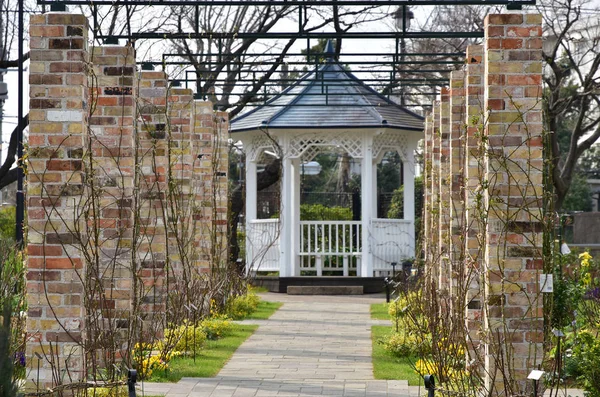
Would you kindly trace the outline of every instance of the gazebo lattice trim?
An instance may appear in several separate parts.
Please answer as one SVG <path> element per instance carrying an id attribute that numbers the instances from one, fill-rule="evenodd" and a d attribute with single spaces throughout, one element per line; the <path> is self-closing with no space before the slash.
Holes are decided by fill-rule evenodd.
<path id="1" fill-rule="evenodd" d="M 275 143 L 273 138 L 269 137 L 266 133 L 262 133 L 253 137 L 249 146 L 247 155 L 251 161 L 257 161 L 260 155 L 265 149 L 269 149 L 276 153 L 279 153 L 280 149 Z"/>
<path id="2" fill-rule="evenodd" d="M 289 145 L 289 156 L 295 158 L 302 157 L 307 158 L 315 155 L 319 152 L 315 152 L 310 148 L 322 146 L 338 146 L 343 148 L 353 158 L 363 158 L 363 148 L 362 139 L 358 136 L 354 134 L 344 133 L 339 133 L 334 135 L 319 133 L 320 134 L 312 133 L 312 134 L 297 136 L 291 138 Z"/>
<path id="3" fill-rule="evenodd" d="M 321 153 L 323 147 L 321 146 L 312 145 L 306 149 L 305 150 L 301 157 L 302 160 L 308 162 L 312 161 L 319 153 Z"/>
<path id="4" fill-rule="evenodd" d="M 407 138 L 405 134 L 401 134 L 386 132 L 385 133 L 375 136 L 373 140 L 373 158 L 378 162 L 385 152 L 387 150 L 393 150 L 397 151 L 400 155 L 402 161 L 407 161 L 407 152 L 408 154 L 407 146 L 408 148 Z"/>

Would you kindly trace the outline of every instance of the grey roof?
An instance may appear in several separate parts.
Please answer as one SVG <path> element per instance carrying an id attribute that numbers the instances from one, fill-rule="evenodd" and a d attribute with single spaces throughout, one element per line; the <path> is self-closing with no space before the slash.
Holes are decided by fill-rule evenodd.
<path id="1" fill-rule="evenodd" d="M 318 128 L 374 128 L 378 127 L 395 128 L 418 131 L 423 131 L 424 118 L 396 104 L 366 85 L 336 62 L 328 62 L 318 69 L 305 75 L 282 93 L 268 101 L 266 105 L 260 106 L 233 119 L 230 128 L 232 133 L 265 128 L 295 129 Z"/>

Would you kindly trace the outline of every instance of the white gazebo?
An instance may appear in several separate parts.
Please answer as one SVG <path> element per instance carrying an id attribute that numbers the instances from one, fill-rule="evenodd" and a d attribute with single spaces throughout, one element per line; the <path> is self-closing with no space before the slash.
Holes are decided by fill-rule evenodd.
<path id="1" fill-rule="evenodd" d="M 249 272 L 278 272 L 280 277 L 295 277 L 305 275 L 328 275 L 370 277 L 388 274 L 392 269 L 391 263 L 398 263 L 415 256 L 414 204 L 415 150 L 423 134 L 423 118 L 399 106 L 367 86 L 336 62 L 331 59 L 317 70 L 307 74 L 282 93 L 265 104 L 232 120 L 231 131 L 233 139 L 242 141 L 246 154 L 246 207 L 245 216 L 246 238 L 246 267 Z M 343 151 L 361 163 L 361 221 L 304 221 L 300 219 L 300 179 L 302 163 L 310 162 L 321 150 Z M 384 154 L 390 151 L 398 151 L 403 163 L 404 201 L 404 219 L 377 219 L 377 166 Z M 257 165 L 264 153 L 281 158 L 282 166 L 280 215 L 278 219 L 257 219 Z"/>

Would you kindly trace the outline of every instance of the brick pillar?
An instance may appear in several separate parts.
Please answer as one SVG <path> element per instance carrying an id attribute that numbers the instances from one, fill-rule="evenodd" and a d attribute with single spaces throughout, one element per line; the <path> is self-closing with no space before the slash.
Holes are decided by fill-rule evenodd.
<path id="1" fill-rule="evenodd" d="M 136 204 L 135 212 L 139 223 L 139 234 L 136 240 L 136 261 L 132 264 L 139 283 L 136 296 L 137 308 L 142 319 L 141 330 L 146 338 L 151 339 L 162 332 L 164 316 L 164 295 L 170 279 L 165 272 L 169 251 L 166 226 L 168 221 L 167 189 L 169 121 L 167 115 L 167 77 L 164 72 L 142 71 L 137 76 L 137 92 L 136 105 L 137 111 L 136 162 L 138 166 Z"/>
<path id="2" fill-rule="evenodd" d="M 168 160 L 166 201 L 169 205 L 169 215 L 167 219 L 167 233 L 171 268 L 177 274 L 182 274 L 187 263 L 183 263 L 191 252 L 193 243 L 192 214 L 193 199 L 192 194 L 193 151 L 192 144 L 192 122 L 191 115 L 193 103 L 193 93 L 191 89 L 169 87 L 167 91 L 168 123 L 166 136 L 168 148 L 167 152 Z"/>
<path id="3" fill-rule="evenodd" d="M 433 205 L 432 182 L 433 178 L 432 174 L 433 168 L 433 156 L 432 152 L 433 146 L 433 115 L 428 113 L 425 120 L 424 143 L 424 165 L 423 174 L 424 196 L 424 208 L 422 224 L 422 234 L 423 238 L 421 239 L 425 256 L 425 263 L 429 265 L 432 263 L 432 257 L 431 253 L 432 241 L 427 237 L 432 235 L 432 211 Z"/>
<path id="4" fill-rule="evenodd" d="M 228 249 L 228 210 L 229 206 L 228 199 L 228 179 L 229 149 L 228 145 L 229 131 L 229 113 L 220 111 L 215 113 L 215 123 L 214 136 L 212 140 L 213 144 L 213 152 L 216 159 L 213 170 L 217 171 L 212 174 L 216 176 L 213 180 L 214 187 L 213 190 L 215 197 L 213 204 L 213 222 L 216 235 L 214 239 L 213 249 L 215 261 L 218 261 L 223 266 L 229 262 Z"/>
<path id="5" fill-rule="evenodd" d="M 445 297 L 449 297 L 451 277 L 451 267 L 449 261 L 450 244 L 451 242 L 450 229 L 452 214 L 452 210 L 450 200 L 450 174 L 449 172 L 451 163 L 450 130 L 450 91 L 447 87 L 443 87 L 441 91 L 439 107 L 440 112 L 438 144 L 440 148 L 438 181 L 439 185 L 439 225 L 438 234 L 440 255 L 439 259 L 440 273 L 440 291 Z"/>
<path id="6" fill-rule="evenodd" d="M 488 345 L 487 369 L 494 371 L 500 351 L 507 356 L 504 361 L 513 364 L 511 369 L 506 364 L 504 370 L 509 372 L 512 390 L 504 390 L 502 374 L 498 371 L 495 380 L 495 386 L 509 394 L 523 394 L 530 385 L 526 375 L 542 361 L 543 322 L 542 303 L 538 282 L 542 255 L 542 199 L 543 195 L 542 124 L 541 100 L 542 90 L 542 32 L 540 15 L 503 14 L 487 16 L 485 20 L 485 108 L 487 112 L 486 132 L 489 144 L 488 176 L 490 200 L 487 269 L 487 304 L 489 336 L 504 338 L 501 346 Z"/>
<path id="7" fill-rule="evenodd" d="M 134 98 L 133 85 L 135 69 L 135 54 L 132 47 L 106 46 L 92 48 L 90 61 L 93 73 L 89 77 L 91 116 L 89 120 L 89 160 L 87 166 L 93 178 L 88 179 L 89 193 L 95 204 L 88 213 L 88 233 L 93 245 L 100 248 L 93 254 L 99 258 L 88 265 L 88 275 L 86 279 L 89 305 L 88 309 L 89 321 L 87 326 L 90 346 L 95 346 L 90 352 L 92 361 L 104 368 L 112 368 L 112 364 L 131 349 L 124 344 L 130 322 L 135 315 L 131 310 L 132 291 L 131 252 L 133 244 L 133 214 L 132 210 L 134 186 Z"/>
<path id="8" fill-rule="evenodd" d="M 482 181 L 483 151 L 480 146 L 484 143 L 481 137 L 484 123 L 483 106 L 483 45 L 469 45 L 466 51 L 466 117 L 464 121 L 466 128 L 466 136 L 463 142 L 465 155 L 463 164 L 465 184 L 463 199 L 465 204 L 463 217 L 463 221 L 466 229 L 464 246 L 465 260 L 465 281 L 468 285 L 466 323 L 469 334 L 468 342 L 472 349 L 473 354 L 482 358 L 483 351 L 479 349 L 480 335 L 483 326 L 482 299 L 480 288 L 482 278 L 480 262 L 483 254 L 481 248 L 484 243 L 479 232 L 485 228 L 480 219 L 482 211 L 478 206 L 478 192 L 482 192 Z"/>
<path id="9" fill-rule="evenodd" d="M 431 227 L 431 256 L 433 271 L 437 284 L 437 292 L 441 287 L 441 270 L 439 266 L 440 262 L 441 250 L 440 215 L 441 215 L 440 202 L 440 174 L 441 136 L 439 127 L 440 121 L 440 102 L 437 98 L 433 103 L 433 128 L 431 145 L 432 149 L 432 173 L 431 182 L 432 202 L 431 212 L 432 216 Z"/>
<path id="10" fill-rule="evenodd" d="M 464 209 L 463 199 L 464 185 L 464 146 L 462 143 L 465 139 L 466 132 L 464 127 L 464 123 L 466 111 L 465 102 L 465 75 L 464 71 L 452 71 L 450 77 L 450 151 L 451 155 L 450 164 L 451 178 L 450 187 L 450 207 L 452 214 L 450 229 L 452 242 L 450 253 L 451 263 L 458 263 L 462 261 L 462 251 L 464 244 L 464 223 L 462 222 Z"/>
<path id="11" fill-rule="evenodd" d="M 203 101 L 196 101 L 194 105 L 194 137 L 195 153 L 202 156 L 195 164 L 194 177 L 197 211 L 194 218 L 198 221 L 196 231 L 196 241 L 198 245 L 198 259 L 197 266 L 204 271 L 213 270 L 217 267 L 223 267 L 228 263 L 227 218 L 227 211 L 228 207 L 227 194 L 228 148 L 227 144 L 228 132 L 228 114 L 224 112 L 214 112 L 212 103 Z"/>
<path id="12" fill-rule="evenodd" d="M 464 314 L 461 309 L 465 304 L 463 262 L 464 257 L 463 253 L 465 232 L 462 220 L 463 212 L 463 200 L 462 195 L 464 187 L 463 169 L 464 150 L 461 144 L 464 140 L 464 120 L 466 111 L 465 106 L 464 71 L 452 71 L 450 77 L 449 110 L 449 149 L 450 155 L 447 181 L 449 185 L 449 201 L 450 223 L 448 228 L 449 232 L 449 276 L 450 284 L 449 288 L 455 316 Z"/>
<path id="13" fill-rule="evenodd" d="M 85 273 L 81 243 L 83 237 L 80 232 L 85 226 L 85 217 L 81 207 L 85 200 L 83 156 L 86 148 L 88 110 L 87 63 L 88 59 L 87 44 L 88 25 L 85 16 L 60 13 L 50 13 L 42 15 L 32 15 L 30 21 L 31 47 L 28 180 L 27 187 L 28 207 L 27 266 L 28 316 L 27 327 L 31 338 L 27 345 L 28 362 L 31 366 L 27 379 L 40 379 L 40 387 L 52 386 L 53 380 L 48 361 L 52 357 L 61 362 L 61 368 L 66 369 L 74 381 L 82 379 L 84 366 L 83 352 L 80 345 L 84 328 L 84 309 L 82 303 L 83 286 L 80 280 Z M 43 358 L 39 361 L 33 353 L 39 353 Z M 54 349 L 50 353 L 50 343 Z M 39 364 L 40 372 L 36 373 Z"/>
<path id="14" fill-rule="evenodd" d="M 212 214 L 211 207 L 210 182 L 212 179 L 207 171 L 211 170 L 212 158 L 213 151 L 211 142 L 214 130 L 214 120 L 213 103 L 205 101 L 194 101 L 193 108 L 193 135 L 194 151 L 198 158 L 194 161 L 194 177 L 193 181 L 196 198 L 196 205 L 194 217 L 197 227 L 195 232 L 197 236 L 195 237 L 197 254 L 196 265 L 200 272 L 207 272 L 211 269 L 210 239 L 205 238 L 210 234 Z"/>

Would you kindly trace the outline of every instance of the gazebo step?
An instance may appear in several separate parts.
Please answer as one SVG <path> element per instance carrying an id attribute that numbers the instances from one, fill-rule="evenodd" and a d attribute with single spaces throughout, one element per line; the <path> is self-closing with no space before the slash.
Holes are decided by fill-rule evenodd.
<path id="1" fill-rule="evenodd" d="M 292 295 L 363 295 L 363 285 L 353 286 L 307 286 L 291 285 L 287 287 L 287 294 Z"/>

